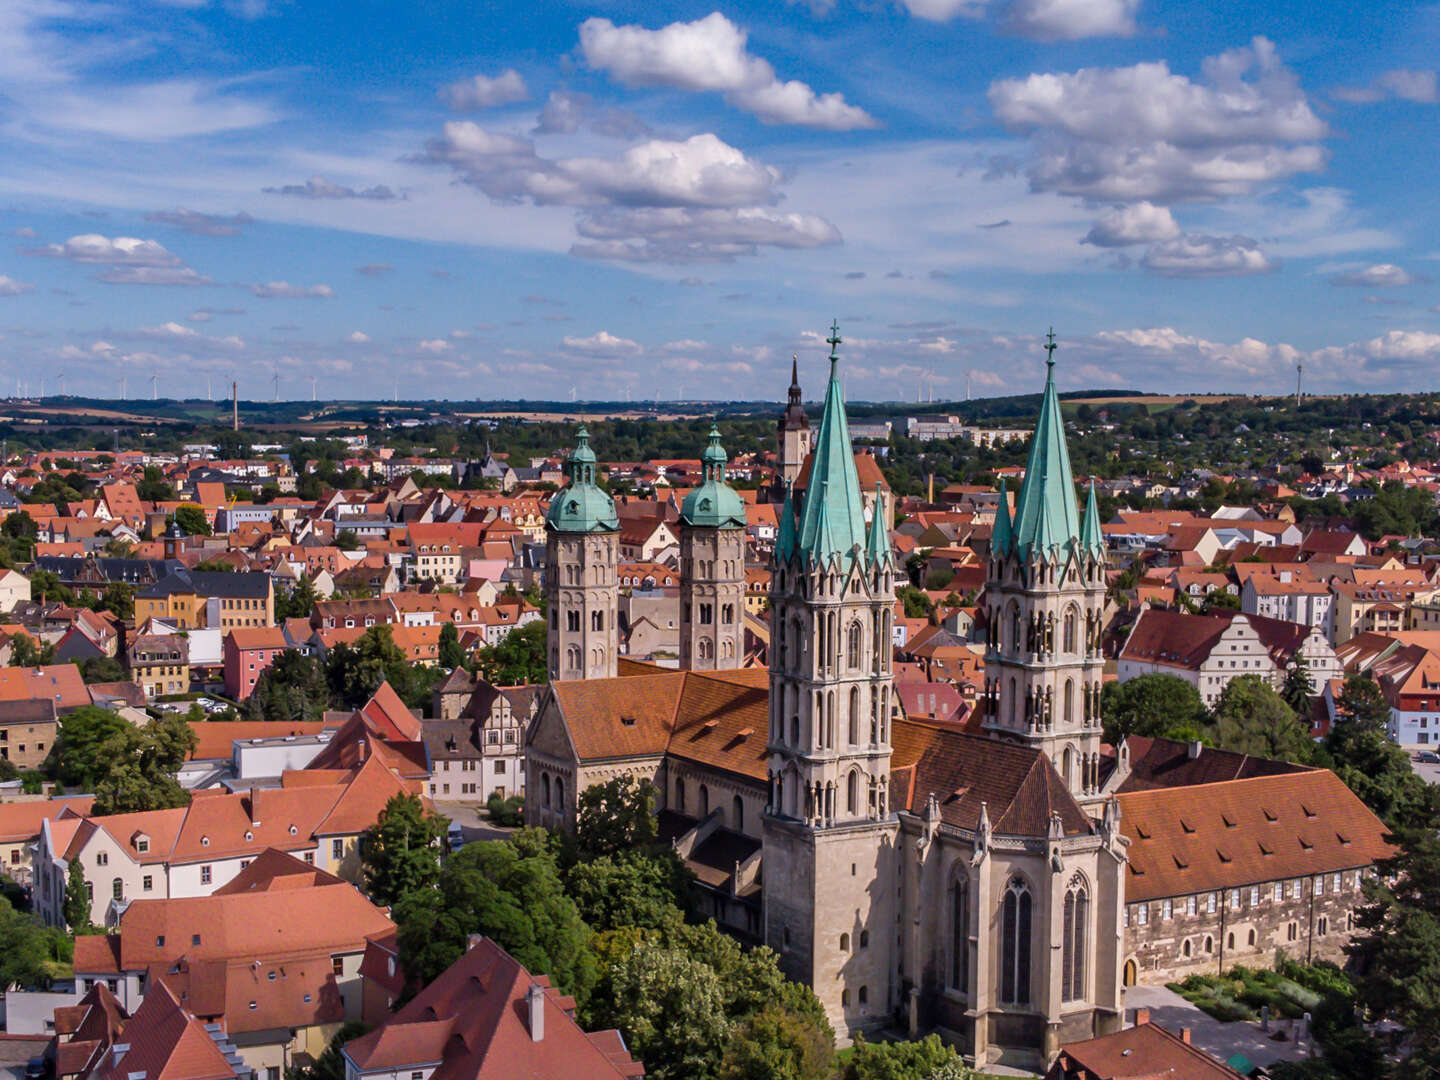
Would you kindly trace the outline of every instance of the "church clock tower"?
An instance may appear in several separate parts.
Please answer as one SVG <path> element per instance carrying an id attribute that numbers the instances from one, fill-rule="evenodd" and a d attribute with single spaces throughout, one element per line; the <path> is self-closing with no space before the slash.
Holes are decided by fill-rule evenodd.
<path id="1" fill-rule="evenodd" d="M 743 658 L 746 512 L 743 500 L 725 481 L 726 458 L 718 429 L 712 426 L 707 447 L 702 455 L 703 483 L 686 496 L 680 510 L 681 613 L 680 626 L 681 667 L 696 670 L 738 669 Z"/>
<path id="2" fill-rule="evenodd" d="M 777 485 L 782 491 L 787 486 L 795 483 L 812 446 L 809 422 L 802 399 L 803 393 L 798 380 L 798 356 L 792 359 L 792 380 L 788 393 L 788 403 L 778 422 L 777 441 Z"/>
<path id="3" fill-rule="evenodd" d="M 990 736 L 1035 747 L 1047 753 L 1073 796 L 1083 804 L 1100 799 L 1102 636 L 1106 558 L 1092 482 L 1081 522 L 1060 407 L 1054 383 L 1054 332 L 1047 340 L 1047 379 L 1023 481 L 1012 518 L 1003 484 L 993 532 L 985 592 L 988 620 L 983 726 Z"/>
<path id="4" fill-rule="evenodd" d="M 891 881 L 896 823 L 889 805 L 891 682 L 891 630 L 894 614 L 894 567 L 883 514 L 867 527 L 836 367 L 839 335 L 832 327 L 831 371 L 808 484 L 798 508 L 788 493 L 780 516 L 771 585 L 770 712 L 768 744 L 770 796 L 763 826 L 765 941 L 779 953 L 786 972 L 814 987 L 838 1033 L 886 1024 L 893 1003 L 894 891 L 875 883 Z"/>

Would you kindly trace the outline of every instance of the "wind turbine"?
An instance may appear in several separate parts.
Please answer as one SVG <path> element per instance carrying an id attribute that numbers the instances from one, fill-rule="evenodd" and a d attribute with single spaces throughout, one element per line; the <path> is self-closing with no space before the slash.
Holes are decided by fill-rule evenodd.
<path id="1" fill-rule="evenodd" d="M 207 372 L 207 401 L 213 401 L 212 382 L 213 376 Z"/>
<path id="2" fill-rule="evenodd" d="M 150 377 L 152 384 L 152 400 L 158 400 L 158 373 L 152 369 L 152 374 Z"/>
<path id="3" fill-rule="evenodd" d="M 122 401 L 127 400 L 126 389 L 127 376 L 122 373 L 120 377 L 120 397 Z"/>
<path id="4" fill-rule="evenodd" d="M 279 390 L 280 378 L 278 364 L 274 366 L 273 382 L 274 386 L 273 397 L 274 402 L 279 402 Z"/>
<path id="5" fill-rule="evenodd" d="M 63 371 L 57 374 L 57 379 L 59 386 L 59 396 L 64 398 L 65 392 L 65 374 Z"/>
<path id="6" fill-rule="evenodd" d="M 316 392 L 317 376 L 311 375 L 306 377 L 310 383 L 312 392 L 312 402 L 316 402 Z"/>
<path id="7" fill-rule="evenodd" d="M 1297 363 L 1297 376 L 1296 403 L 1297 407 L 1301 404 L 1302 396 L 1303 363 Z"/>

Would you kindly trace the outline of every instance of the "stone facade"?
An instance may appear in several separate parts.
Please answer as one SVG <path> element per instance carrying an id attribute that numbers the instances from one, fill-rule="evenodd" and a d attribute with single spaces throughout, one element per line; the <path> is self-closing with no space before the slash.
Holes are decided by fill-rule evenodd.
<path id="1" fill-rule="evenodd" d="M 551 680 L 613 677 L 616 673 L 618 604 L 618 538 L 615 532 L 573 534 L 551 531 L 547 538 L 546 590 L 549 612 L 549 676 Z"/>
<path id="2" fill-rule="evenodd" d="M 680 605 L 680 663 L 682 667 L 698 670 L 720 670 L 738 668 L 744 656 L 743 634 L 745 535 L 743 528 L 707 528 L 682 523 L 680 543 L 681 586 Z"/>

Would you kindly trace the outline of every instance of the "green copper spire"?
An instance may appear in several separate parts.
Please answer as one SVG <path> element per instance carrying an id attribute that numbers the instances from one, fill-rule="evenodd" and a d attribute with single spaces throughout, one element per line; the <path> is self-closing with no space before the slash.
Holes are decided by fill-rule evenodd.
<path id="1" fill-rule="evenodd" d="M 784 563 L 789 561 L 795 553 L 797 542 L 794 508 L 791 485 L 787 484 L 785 497 L 777 527 L 777 535 L 775 553 L 777 563 Z"/>
<path id="2" fill-rule="evenodd" d="M 576 431 L 576 445 L 567 462 L 566 469 L 570 482 L 567 487 L 553 496 L 546 517 L 547 528 L 566 533 L 606 532 L 618 530 L 618 519 L 613 499 L 596 484 L 596 456 L 590 447 L 588 431 L 583 424 Z"/>
<path id="3" fill-rule="evenodd" d="M 867 561 L 872 568 L 878 568 L 891 561 L 892 553 L 888 525 L 883 519 L 884 505 L 880 487 L 877 483 L 875 491 L 874 508 L 868 536 L 866 551 Z"/>
<path id="4" fill-rule="evenodd" d="M 720 442 L 718 427 L 712 426 L 707 447 L 702 455 L 703 483 L 689 493 L 683 501 L 680 513 L 681 521 L 692 526 L 715 528 L 743 528 L 747 522 L 744 501 L 725 481 L 726 454 Z"/>
<path id="5" fill-rule="evenodd" d="M 1007 489 L 1006 478 L 1002 476 L 999 489 L 999 498 L 995 521 L 992 531 L 991 548 L 993 554 L 1002 556 L 1007 554 L 1012 540 L 1012 526 Z"/>
<path id="6" fill-rule="evenodd" d="M 849 556 L 857 547 L 864 551 L 866 531 L 858 478 L 844 407 L 843 395 L 837 375 L 839 334 L 836 324 L 828 341 L 831 345 L 831 372 L 819 427 L 814 443 L 812 463 L 804 500 L 799 515 L 797 544 L 799 554 L 815 562 L 827 562 L 836 555 Z"/>
<path id="7" fill-rule="evenodd" d="M 1041 556 L 1057 561 L 1080 537 L 1080 522 L 1071 467 L 1065 437 L 1062 415 L 1053 379 L 1055 343 L 1053 329 L 1047 337 L 1047 380 L 1026 467 L 1026 474 L 1018 497 L 1012 529 L 1012 550 L 1023 559 Z"/>
<path id="8" fill-rule="evenodd" d="M 1099 556 L 1103 556 L 1105 547 L 1101 532 L 1095 485 L 1093 479 L 1089 484 L 1080 543 L 1083 550 Z"/>

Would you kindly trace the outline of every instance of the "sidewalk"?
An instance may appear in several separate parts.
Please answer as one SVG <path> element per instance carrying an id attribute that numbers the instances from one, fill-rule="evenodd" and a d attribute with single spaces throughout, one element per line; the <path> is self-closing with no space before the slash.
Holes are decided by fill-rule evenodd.
<path id="1" fill-rule="evenodd" d="M 1257 1022 L 1221 1022 L 1211 1017 L 1176 993 L 1163 986 L 1131 986 L 1125 991 L 1126 1025 L 1133 1024 L 1135 1009 L 1149 1008 L 1151 1021 L 1177 1034 L 1183 1028 L 1190 1028 L 1192 1043 L 1223 1062 L 1239 1052 L 1256 1065 L 1269 1066 L 1281 1060 L 1300 1061 L 1309 1058 L 1308 1046 L 1297 1046 L 1294 1040 L 1303 1026 L 1303 1021 L 1273 1020 L 1267 1034 Z M 1287 1036 L 1283 1041 L 1274 1038 L 1278 1030 Z"/>

